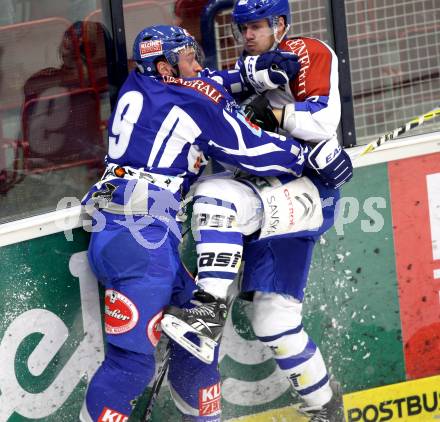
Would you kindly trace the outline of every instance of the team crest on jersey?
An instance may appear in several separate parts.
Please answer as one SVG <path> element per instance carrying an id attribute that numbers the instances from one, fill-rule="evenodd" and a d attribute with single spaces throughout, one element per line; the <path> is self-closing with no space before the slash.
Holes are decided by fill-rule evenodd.
<path id="1" fill-rule="evenodd" d="M 163 54 L 162 41 L 163 40 L 152 40 L 148 41 L 144 41 L 140 42 L 139 46 L 140 54 L 141 58 L 144 58 L 152 56 L 161 55 Z"/>
<path id="2" fill-rule="evenodd" d="M 130 331 L 137 324 L 139 317 L 139 313 L 134 303 L 126 296 L 115 290 L 107 289 L 105 295 L 105 315 L 104 319 L 105 323 L 105 331 L 109 334 L 121 334 Z"/>
<path id="3" fill-rule="evenodd" d="M 109 408 L 105 407 L 98 419 L 98 422 L 127 422 L 129 417 Z"/>
<path id="4" fill-rule="evenodd" d="M 147 334 L 148 338 L 154 347 L 156 347 L 160 339 L 161 333 L 161 328 L 160 323 L 164 314 L 161 310 L 159 313 L 154 316 L 153 317 L 148 323 L 147 326 Z"/>
<path id="5" fill-rule="evenodd" d="M 93 200 L 97 203 L 102 205 L 104 207 L 109 203 L 107 202 L 111 202 L 113 197 L 113 194 L 117 187 L 114 184 L 106 182 L 99 190 L 95 191 L 92 195 Z"/>
<path id="6" fill-rule="evenodd" d="M 220 412 L 221 408 L 221 391 L 220 382 L 211 386 L 199 389 L 199 415 L 202 416 L 214 415 Z"/>
<path id="7" fill-rule="evenodd" d="M 193 89 L 199 92 L 207 97 L 212 101 L 217 104 L 218 104 L 223 97 L 222 93 L 217 90 L 214 86 L 203 80 L 199 79 L 188 80 L 181 78 L 177 78 L 170 76 L 164 76 L 163 79 L 164 82 L 170 84 L 174 84 Z"/>
<path id="8" fill-rule="evenodd" d="M 241 113 L 236 113 L 236 116 L 257 136 L 261 137 L 262 133 L 262 129 L 257 125 L 253 123 L 245 116 Z"/>

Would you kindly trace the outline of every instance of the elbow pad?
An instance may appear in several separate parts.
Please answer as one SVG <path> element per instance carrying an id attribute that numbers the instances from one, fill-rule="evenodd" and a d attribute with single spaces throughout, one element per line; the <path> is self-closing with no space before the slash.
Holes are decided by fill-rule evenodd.
<path id="1" fill-rule="evenodd" d="M 281 124 L 281 128 L 288 132 L 288 133 L 292 133 L 296 126 L 295 106 L 293 103 L 289 103 L 283 107 L 282 111 Z"/>

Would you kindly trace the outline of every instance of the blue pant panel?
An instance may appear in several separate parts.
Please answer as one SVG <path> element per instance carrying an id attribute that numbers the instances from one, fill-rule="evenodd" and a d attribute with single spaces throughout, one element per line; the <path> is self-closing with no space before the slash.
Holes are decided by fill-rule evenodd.
<path id="1" fill-rule="evenodd" d="M 180 261 L 176 277 L 174 281 L 172 295 L 171 300 L 171 304 L 177 306 L 181 306 L 189 302 L 193 296 L 193 292 L 197 289 L 193 275 L 188 272 L 184 265 Z"/>
<path id="2" fill-rule="evenodd" d="M 306 286 L 315 242 L 313 238 L 295 238 L 283 237 L 281 238 L 266 239 L 257 242 L 253 242 L 245 246 L 244 253 L 244 269 L 242 287 L 241 291 L 258 291 L 273 292 L 291 295 L 302 302 L 304 295 L 304 290 Z"/>
<path id="3" fill-rule="evenodd" d="M 166 236 L 165 240 L 158 248 L 147 248 L 140 244 L 127 228 L 115 222 L 113 216 L 107 220 L 106 230 L 92 234 L 88 255 L 90 263 L 97 277 L 106 289 L 106 313 L 105 317 L 107 341 L 116 346 L 139 353 L 152 354 L 155 346 L 147 332 L 150 322 L 165 306 L 169 304 L 179 269 L 180 261 L 177 248 L 177 241 L 170 235 Z M 163 238 L 167 228 L 159 223 L 150 225 L 146 230 L 141 232 L 144 239 L 151 243 L 158 241 Z M 125 309 L 133 321 L 120 330 L 109 328 L 107 323 L 118 324 L 117 318 L 128 318 L 123 314 Z M 184 289 L 183 282 L 179 280 L 179 288 Z M 121 295 L 115 298 L 114 294 Z"/>

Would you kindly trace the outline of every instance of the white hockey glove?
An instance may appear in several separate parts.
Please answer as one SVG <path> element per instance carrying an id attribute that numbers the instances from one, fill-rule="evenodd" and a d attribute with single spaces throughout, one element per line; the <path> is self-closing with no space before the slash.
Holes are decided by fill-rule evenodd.
<path id="1" fill-rule="evenodd" d="M 353 175 L 353 168 L 350 157 L 340 146 L 336 137 L 334 137 L 329 140 L 321 141 L 318 145 L 313 148 L 308 157 L 308 166 L 315 170 L 325 185 L 334 188 L 338 188 L 351 179 Z"/>
<path id="2" fill-rule="evenodd" d="M 272 50 L 257 56 L 247 56 L 243 61 L 239 61 L 240 70 L 245 80 L 251 85 L 257 93 L 263 93 L 264 91 L 276 89 L 281 85 L 285 85 L 295 78 L 300 69 L 300 64 L 296 55 L 292 53 L 278 50 Z"/>

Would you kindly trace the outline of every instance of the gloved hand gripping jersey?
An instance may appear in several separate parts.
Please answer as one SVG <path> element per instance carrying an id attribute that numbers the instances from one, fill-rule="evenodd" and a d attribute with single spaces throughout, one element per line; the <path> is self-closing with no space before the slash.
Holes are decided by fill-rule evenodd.
<path id="1" fill-rule="evenodd" d="M 261 93 L 267 90 L 277 89 L 280 85 L 284 85 L 295 78 L 300 69 L 300 64 L 296 55 L 292 53 L 278 50 L 272 50 L 257 56 L 248 56 L 238 61 L 238 65 L 245 81 L 251 85 L 257 93 Z"/>

